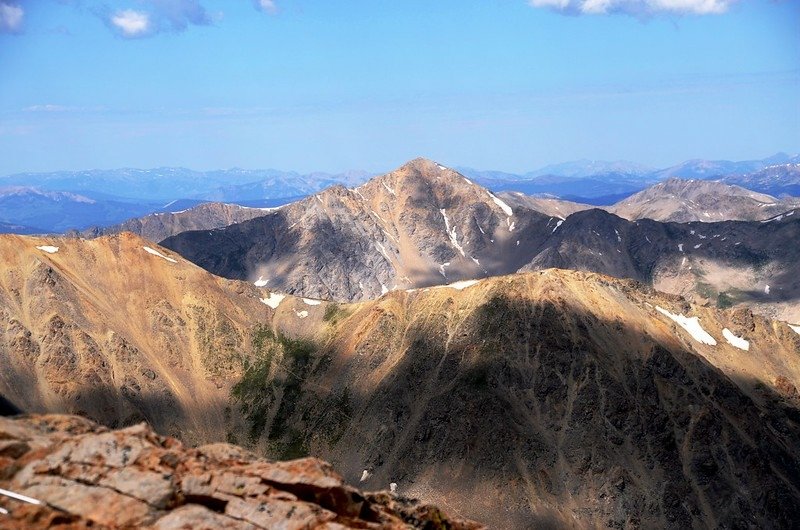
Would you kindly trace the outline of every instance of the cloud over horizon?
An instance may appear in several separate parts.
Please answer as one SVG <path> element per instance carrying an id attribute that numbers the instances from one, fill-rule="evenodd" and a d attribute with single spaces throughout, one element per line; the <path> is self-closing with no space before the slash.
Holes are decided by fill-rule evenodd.
<path id="1" fill-rule="evenodd" d="M 204 26 L 212 24 L 214 19 L 200 3 L 199 0 L 144 0 L 140 8 L 136 9 L 124 9 L 111 12 L 106 11 L 101 15 L 110 27 L 122 37 L 127 38 L 138 38 L 151 36 L 163 32 L 171 32 L 176 33 L 185 31 L 189 26 Z"/>
<path id="2" fill-rule="evenodd" d="M 528 0 L 528 4 L 535 8 L 545 8 L 568 15 L 603 15 L 622 14 L 634 16 L 645 16 L 662 14 L 683 15 L 708 15 L 725 13 L 729 7 L 739 0 Z"/>
<path id="3" fill-rule="evenodd" d="M 0 1 L 0 33 L 18 33 L 21 29 L 22 24 L 24 17 L 24 9 L 19 5 L 13 4 Z"/>

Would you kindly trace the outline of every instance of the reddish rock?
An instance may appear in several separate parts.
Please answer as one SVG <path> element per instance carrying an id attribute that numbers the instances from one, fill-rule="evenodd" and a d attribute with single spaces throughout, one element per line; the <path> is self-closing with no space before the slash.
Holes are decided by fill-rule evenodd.
<path id="1" fill-rule="evenodd" d="M 468 530 L 484 528 L 476 523 L 450 518 L 439 509 L 385 493 L 365 494 L 344 482 L 328 463 L 312 458 L 283 462 L 268 462 L 232 445 L 217 444 L 189 450 L 173 439 L 160 436 L 143 424 L 114 432 L 77 417 L 46 415 L 0 419 L 0 487 L 40 500 L 43 504 L 35 506 L 4 498 L 1 503 L 11 514 L 0 516 L 0 528 L 77 530 L 87 528 L 150 528 L 160 530 L 262 529 L 309 530 L 437 528 Z"/>

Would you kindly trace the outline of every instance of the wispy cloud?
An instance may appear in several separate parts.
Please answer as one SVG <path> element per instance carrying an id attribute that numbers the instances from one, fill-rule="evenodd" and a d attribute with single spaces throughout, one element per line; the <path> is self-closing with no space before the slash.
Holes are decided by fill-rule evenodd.
<path id="1" fill-rule="evenodd" d="M 569 15 L 600 15 L 623 14 L 635 16 L 648 16 L 662 14 L 685 15 L 702 15 L 721 14 L 727 11 L 730 6 L 738 0 L 528 0 L 529 5 L 536 8 L 546 8 Z"/>
<path id="2" fill-rule="evenodd" d="M 24 108 L 23 111 L 30 112 L 65 112 L 71 110 L 71 107 L 61 105 L 47 104 L 41 105 L 35 105 Z"/>
<path id="3" fill-rule="evenodd" d="M 4 2 L 0 2 L 0 33 L 17 33 L 21 31 L 24 14 L 23 8 L 19 5 Z"/>
<path id="4" fill-rule="evenodd" d="M 253 0 L 255 7 L 260 10 L 267 13 L 272 14 L 277 14 L 278 8 L 274 0 Z"/>
<path id="5" fill-rule="evenodd" d="M 72 106 L 56 104 L 36 104 L 21 109 L 22 112 L 31 113 L 74 113 L 97 112 L 103 112 L 109 110 L 103 106 Z"/>
<path id="6" fill-rule="evenodd" d="M 124 9 L 111 12 L 107 7 L 101 9 L 98 14 L 104 19 L 110 28 L 125 38 L 139 38 L 151 36 L 163 32 L 181 32 L 192 26 L 203 26 L 212 24 L 217 17 L 211 15 L 198 0 L 141 0 L 137 9 Z"/>

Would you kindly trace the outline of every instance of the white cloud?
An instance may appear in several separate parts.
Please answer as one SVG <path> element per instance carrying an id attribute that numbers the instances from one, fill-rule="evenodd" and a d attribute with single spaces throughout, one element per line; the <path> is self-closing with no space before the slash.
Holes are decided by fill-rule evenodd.
<path id="1" fill-rule="evenodd" d="M 127 9 L 110 13 L 102 8 L 98 12 L 111 28 L 124 37 L 131 38 L 150 36 L 164 32 L 183 32 L 191 26 L 201 26 L 210 25 L 222 18 L 222 14 L 210 15 L 199 0 L 139 0 L 140 9 Z"/>
<path id="2" fill-rule="evenodd" d="M 277 14 L 278 8 L 274 0 L 254 0 L 254 3 L 257 9 L 272 14 Z"/>
<path id="3" fill-rule="evenodd" d="M 115 13 L 110 20 L 111 24 L 117 28 L 121 32 L 123 36 L 130 37 L 137 37 L 145 35 L 150 32 L 151 26 L 150 19 L 147 13 L 128 9 Z"/>
<path id="4" fill-rule="evenodd" d="M 24 15 L 24 11 L 21 6 L 9 4 L 4 2 L 0 2 L 0 33 L 13 33 L 18 32 L 21 28 Z"/>
<path id="5" fill-rule="evenodd" d="M 722 14 L 737 0 L 528 0 L 529 5 L 538 8 L 546 8 L 572 15 L 589 14 L 595 15 L 622 14 L 641 16 L 660 14 L 693 15 Z"/>

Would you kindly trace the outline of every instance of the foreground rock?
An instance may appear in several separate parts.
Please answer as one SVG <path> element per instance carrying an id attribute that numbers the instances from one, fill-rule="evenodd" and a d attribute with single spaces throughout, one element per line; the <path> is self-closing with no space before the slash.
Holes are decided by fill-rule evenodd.
<path id="1" fill-rule="evenodd" d="M 479 529 L 484 527 L 476 523 L 450 518 L 436 508 L 384 493 L 364 493 L 344 483 L 328 463 L 312 458 L 283 462 L 262 460 L 234 445 L 218 444 L 189 449 L 173 438 L 159 436 L 144 423 L 114 432 L 77 416 L 46 415 L 22 417 L 17 419 L 0 418 L 0 487 L 41 500 L 41 506 L 24 504 L 2 498 L 2 506 L 10 511 L 9 515 L 0 515 L 0 528 L 150 528 L 162 530 L 183 529 L 335 529 L 358 528 L 368 529 L 421 528 Z"/>

